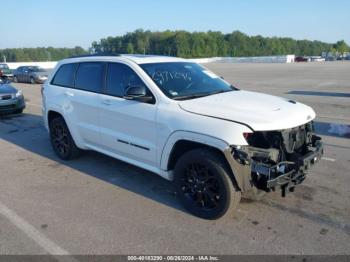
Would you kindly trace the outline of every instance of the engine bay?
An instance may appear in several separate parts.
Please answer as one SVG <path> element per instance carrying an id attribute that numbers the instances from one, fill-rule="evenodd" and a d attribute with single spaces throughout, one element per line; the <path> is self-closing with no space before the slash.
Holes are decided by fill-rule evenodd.
<path id="1" fill-rule="evenodd" d="M 295 185 L 300 184 L 305 178 L 308 169 L 316 162 L 320 159 L 323 153 L 323 148 L 320 137 L 316 136 L 314 132 L 313 122 L 293 128 L 284 130 L 256 132 L 250 134 L 246 138 L 249 145 L 233 149 L 232 153 L 236 161 L 242 165 L 249 166 L 251 170 L 251 175 L 250 182 L 259 189 L 268 192 L 273 191 L 279 186 L 282 190 L 282 196 L 284 196 L 287 188 L 290 192 L 294 190 Z"/>

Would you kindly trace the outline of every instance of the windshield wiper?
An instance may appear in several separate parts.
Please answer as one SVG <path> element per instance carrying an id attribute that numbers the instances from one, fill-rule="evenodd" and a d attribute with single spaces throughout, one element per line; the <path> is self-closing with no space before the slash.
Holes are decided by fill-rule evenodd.
<path id="1" fill-rule="evenodd" d="M 173 98 L 175 100 L 184 100 L 197 98 L 204 97 L 210 95 L 210 93 L 197 93 L 199 94 L 194 94 L 182 96 L 178 96 Z"/>
<path id="2" fill-rule="evenodd" d="M 208 94 L 209 95 L 213 95 L 223 93 L 229 92 L 234 90 L 218 90 L 220 91 L 215 91 Z"/>
<path id="3" fill-rule="evenodd" d="M 209 96 L 217 94 L 222 93 L 233 91 L 234 90 L 218 90 L 220 91 L 216 91 L 207 93 L 201 93 L 184 96 L 181 96 L 175 97 L 172 99 L 177 100 L 184 100 L 198 98 L 202 97 Z"/>

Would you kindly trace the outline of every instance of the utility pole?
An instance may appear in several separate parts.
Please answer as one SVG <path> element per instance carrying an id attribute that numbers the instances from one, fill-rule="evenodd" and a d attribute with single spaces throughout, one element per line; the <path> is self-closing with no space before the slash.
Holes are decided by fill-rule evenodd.
<path id="1" fill-rule="evenodd" d="M 7 56 L 3 55 L 3 62 L 6 63 L 6 57 Z"/>

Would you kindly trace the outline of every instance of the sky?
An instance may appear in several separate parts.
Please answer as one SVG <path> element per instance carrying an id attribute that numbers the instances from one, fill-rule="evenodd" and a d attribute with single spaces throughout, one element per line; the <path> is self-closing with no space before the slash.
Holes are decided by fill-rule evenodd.
<path id="1" fill-rule="evenodd" d="M 67 47 L 81 46 L 85 48 L 90 47 L 92 42 L 111 36 L 121 35 L 138 29 L 153 30 L 175 30 L 204 31 L 213 30 L 228 33 L 238 30 L 250 35 L 289 37 L 300 39 L 318 40 L 332 43 L 343 39 L 350 45 L 350 0 L 190 0 L 10 0 L 1 2 L 1 18 L 3 31 L 0 37 L 0 48 L 36 47 L 40 46 Z"/>

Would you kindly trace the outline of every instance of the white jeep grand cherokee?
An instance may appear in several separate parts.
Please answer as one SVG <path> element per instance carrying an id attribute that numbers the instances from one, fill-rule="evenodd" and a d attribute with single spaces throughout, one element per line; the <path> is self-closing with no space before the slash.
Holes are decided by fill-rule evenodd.
<path id="1" fill-rule="evenodd" d="M 319 160 L 324 152 L 321 139 L 313 133 L 313 122 L 316 113 L 309 107 L 295 101 L 254 92 L 239 90 L 202 66 L 184 59 L 158 56 L 123 55 L 119 56 L 101 56 L 79 57 L 61 60 L 43 87 L 43 116 L 50 135 L 51 142 L 54 150 L 61 159 L 67 160 L 76 157 L 81 149 L 94 150 L 148 170 L 174 182 L 179 200 L 187 210 L 197 216 L 208 219 L 215 219 L 228 214 L 236 208 L 242 196 L 257 198 L 261 193 L 281 189 L 283 197 L 286 191 L 293 191 L 295 186 L 303 181 L 309 167 Z"/>

